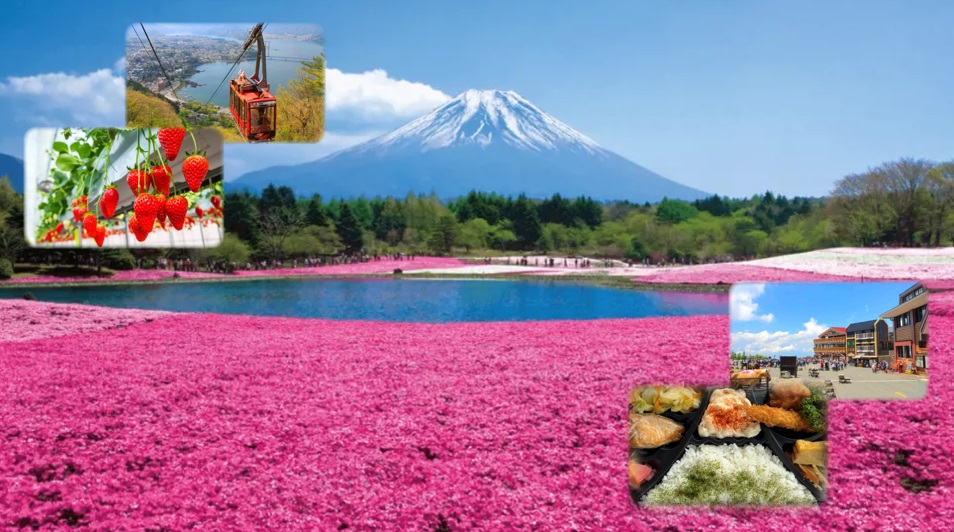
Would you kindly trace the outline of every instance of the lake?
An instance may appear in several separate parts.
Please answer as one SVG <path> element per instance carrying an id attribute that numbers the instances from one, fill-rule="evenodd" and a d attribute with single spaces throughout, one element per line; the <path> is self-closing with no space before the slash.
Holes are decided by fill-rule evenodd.
<path id="1" fill-rule="evenodd" d="M 300 66 L 301 60 L 309 60 L 322 54 L 322 47 L 314 42 L 269 40 L 268 45 L 268 55 L 278 58 L 295 58 L 300 61 L 266 60 L 268 77 L 272 93 L 277 92 L 278 88 L 297 76 L 297 70 Z M 197 67 L 199 71 L 188 79 L 201 85 L 197 87 L 185 87 L 177 91 L 182 98 L 207 102 L 232 66 L 232 62 L 205 63 Z M 242 62 L 232 70 L 230 78 L 235 77 L 240 69 L 244 69 L 249 77 L 255 73 L 255 61 L 254 48 L 246 56 L 247 61 Z M 221 107 L 228 107 L 228 80 L 218 89 L 212 102 Z"/>
<path id="2" fill-rule="evenodd" d="M 85 304 L 127 308 L 313 318 L 422 322 L 502 321 L 649 317 L 728 313 L 728 294 L 633 290 L 555 281 L 479 280 L 346 279 L 277 279 L 271 280 L 125 285 L 99 285 L 59 287 L 0 288 L 0 298 L 20 298 L 28 290 L 41 301 Z"/>

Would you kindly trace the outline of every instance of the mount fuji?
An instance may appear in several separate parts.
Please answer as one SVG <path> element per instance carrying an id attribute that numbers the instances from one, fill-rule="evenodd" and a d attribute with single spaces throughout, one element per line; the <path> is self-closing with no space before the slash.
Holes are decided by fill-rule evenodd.
<path id="1" fill-rule="evenodd" d="M 468 90 L 431 112 L 394 131 L 311 162 L 293 166 L 278 166 L 248 173 L 233 182 L 233 187 L 259 190 L 271 183 L 288 186 L 301 195 L 320 194 L 326 198 L 387 195 L 401 197 L 409 192 L 424 193 L 436 192 L 442 198 L 462 196 L 473 190 L 511 195 L 523 193 L 532 198 L 549 197 L 556 193 L 569 197 L 585 195 L 597 200 L 659 201 L 664 197 L 692 200 L 709 196 L 703 192 L 667 179 L 602 147 L 594 141 L 544 112 L 514 92 L 494 90 Z"/>

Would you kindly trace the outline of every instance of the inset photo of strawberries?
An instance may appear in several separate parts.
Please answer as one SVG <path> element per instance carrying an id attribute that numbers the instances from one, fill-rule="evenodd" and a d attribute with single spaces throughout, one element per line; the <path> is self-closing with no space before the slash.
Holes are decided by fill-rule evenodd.
<path id="1" fill-rule="evenodd" d="M 221 134 L 213 129 L 166 128 L 162 129 L 68 128 L 35 128 L 27 133 L 25 142 L 24 229 L 27 242 L 34 247 L 84 248 L 95 247 L 126 248 L 205 248 L 219 246 L 223 233 L 222 188 L 223 168 L 222 161 L 223 143 Z"/>

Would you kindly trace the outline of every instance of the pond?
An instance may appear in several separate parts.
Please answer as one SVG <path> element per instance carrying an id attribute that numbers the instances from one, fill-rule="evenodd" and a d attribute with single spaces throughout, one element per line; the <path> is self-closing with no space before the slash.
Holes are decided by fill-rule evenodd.
<path id="1" fill-rule="evenodd" d="M 158 284 L 12 288 L 0 289 L 0 298 L 20 298 L 28 290 L 41 301 L 75 303 L 125 308 L 312 318 L 422 322 L 502 321 L 654 317 L 728 313 L 728 295 L 724 293 L 690 293 L 670 291 L 645 291 L 554 281 L 482 280 L 348 279 L 276 279 L 268 280 Z"/>

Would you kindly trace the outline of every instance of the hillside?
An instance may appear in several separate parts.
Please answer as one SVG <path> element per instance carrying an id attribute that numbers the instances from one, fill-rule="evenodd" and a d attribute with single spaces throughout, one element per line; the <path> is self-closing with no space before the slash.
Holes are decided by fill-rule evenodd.
<path id="1" fill-rule="evenodd" d="M 12 185 L 13 189 L 19 193 L 23 193 L 24 179 L 24 164 L 22 160 L 11 155 L 0 153 L 0 177 L 7 177 Z"/>
<path id="2" fill-rule="evenodd" d="M 182 123 L 173 105 L 164 99 L 129 88 L 126 92 L 127 116 L 127 127 L 182 127 Z"/>

